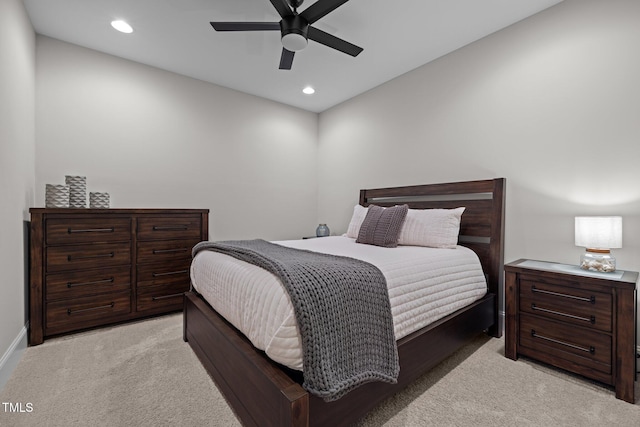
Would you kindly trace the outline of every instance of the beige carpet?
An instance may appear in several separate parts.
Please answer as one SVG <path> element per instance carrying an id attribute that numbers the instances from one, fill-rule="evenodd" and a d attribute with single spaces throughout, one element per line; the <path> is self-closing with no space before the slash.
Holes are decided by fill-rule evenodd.
<path id="1" fill-rule="evenodd" d="M 187 344 L 182 341 L 181 315 L 171 315 L 150 320 L 48 340 L 42 345 L 28 349 L 0 396 L 0 402 L 31 403 L 33 412 L 7 413 L 0 405 L 0 426 L 239 426 L 237 420 Z M 505 358 L 503 340 L 481 337 L 457 353 L 404 391 L 384 403 L 361 422 L 360 426 L 640 426 L 640 403 L 633 405 L 615 399 L 611 389 L 524 359 L 515 362 Z M 640 398 L 640 391 L 636 382 L 636 394 Z"/>

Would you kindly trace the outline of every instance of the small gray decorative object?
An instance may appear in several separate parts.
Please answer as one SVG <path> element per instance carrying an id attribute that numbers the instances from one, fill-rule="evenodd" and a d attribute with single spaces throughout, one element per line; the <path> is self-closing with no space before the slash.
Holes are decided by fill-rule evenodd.
<path id="1" fill-rule="evenodd" d="M 316 229 L 316 236 L 319 237 L 326 237 L 330 235 L 330 231 L 326 224 L 319 224 L 317 228 Z"/>
<path id="2" fill-rule="evenodd" d="M 69 185 L 46 184 L 45 205 L 48 208 L 69 208 L 70 193 L 70 189 Z"/>
<path id="3" fill-rule="evenodd" d="M 90 208 L 102 208 L 106 209 L 109 208 L 110 200 L 109 193 L 103 192 L 90 192 L 89 201 L 90 199 Z"/>
<path id="4" fill-rule="evenodd" d="M 69 201 L 69 206 L 72 208 L 86 208 L 87 204 L 87 198 L 86 191 L 87 193 L 86 176 L 65 176 L 65 180 L 66 184 L 70 186 Z"/>

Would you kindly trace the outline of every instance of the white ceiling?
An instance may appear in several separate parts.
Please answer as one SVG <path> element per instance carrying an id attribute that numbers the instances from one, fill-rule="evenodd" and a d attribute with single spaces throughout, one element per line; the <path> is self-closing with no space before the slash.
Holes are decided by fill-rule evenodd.
<path id="1" fill-rule="evenodd" d="M 311 111 L 320 112 L 483 37 L 558 3 L 563 0 L 351 0 L 313 24 L 317 28 L 364 48 L 363 52 L 355 58 L 311 41 L 304 50 L 296 53 L 291 71 L 278 70 L 282 46 L 279 32 L 215 32 L 209 21 L 256 21 L 277 22 L 281 19 L 269 0 L 24 0 L 25 6 L 37 33 L 96 50 Z M 125 19 L 135 28 L 133 34 L 123 34 L 112 29 L 110 22 L 115 19 Z M 317 90 L 314 95 L 304 95 L 301 89 L 310 84 Z M 297 11 L 301 12 L 317 0 L 307 0 Z"/>

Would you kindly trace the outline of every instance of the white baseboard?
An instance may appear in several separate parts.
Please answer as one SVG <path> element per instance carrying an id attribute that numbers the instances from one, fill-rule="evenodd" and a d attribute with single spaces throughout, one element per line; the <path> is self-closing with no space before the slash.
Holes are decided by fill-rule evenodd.
<path id="1" fill-rule="evenodd" d="M 28 325 L 25 325 L 21 330 L 10 346 L 0 360 L 0 391 L 4 388 L 11 374 L 18 364 L 28 344 L 27 335 Z"/>

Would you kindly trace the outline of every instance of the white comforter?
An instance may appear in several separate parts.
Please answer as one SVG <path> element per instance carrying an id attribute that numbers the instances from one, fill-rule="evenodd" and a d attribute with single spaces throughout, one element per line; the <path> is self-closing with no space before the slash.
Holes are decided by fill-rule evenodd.
<path id="1" fill-rule="evenodd" d="M 454 249 L 439 249 L 410 246 L 387 248 L 355 243 L 355 239 L 341 236 L 274 242 L 286 246 L 361 259 L 377 266 L 386 277 L 393 317 L 395 335 L 397 340 L 477 300 L 486 294 L 486 283 L 477 255 L 470 249 L 460 246 Z M 272 360 L 297 370 L 302 370 L 301 341 L 290 300 L 280 281 L 272 274 L 261 268 L 213 251 L 202 251 L 195 256 L 191 268 L 192 285 L 209 303 L 216 311 L 247 336 L 254 346 L 264 351 Z"/>

